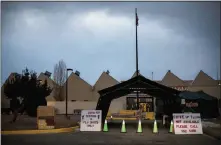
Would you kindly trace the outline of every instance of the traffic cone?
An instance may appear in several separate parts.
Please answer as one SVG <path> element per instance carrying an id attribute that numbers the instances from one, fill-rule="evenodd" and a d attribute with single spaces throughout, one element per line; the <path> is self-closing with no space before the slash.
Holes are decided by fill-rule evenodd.
<path id="1" fill-rule="evenodd" d="M 173 133 L 174 131 L 174 125 L 172 120 L 171 119 L 170 130 L 169 128 L 169 133 Z"/>
<path id="2" fill-rule="evenodd" d="M 108 132 L 108 129 L 107 120 L 105 120 L 105 123 L 103 128 L 103 132 Z"/>
<path id="3" fill-rule="evenodd" d="M 142 133 L 142 129 L 141 120 L 139 120 L 138 125 L 137 133 Z"/>
<path id="4" fill-rule="evenodd" d="M 123 119 L 122 124 L 121 133 L 126 133 L 126 129 L 125 122 Z"/>
<path id="5" fill-rule="evenodd" d="M 157 123 L 156 120 L 154 122 L 153 133 L 158 133 Z"/>

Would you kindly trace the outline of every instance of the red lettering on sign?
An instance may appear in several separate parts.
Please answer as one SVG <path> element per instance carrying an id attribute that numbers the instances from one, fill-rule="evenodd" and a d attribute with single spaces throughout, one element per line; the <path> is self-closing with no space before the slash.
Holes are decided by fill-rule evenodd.
<path id="1" fill-rule="evenodd" d="M 181 120 L 176 120 L 176 123 L 181 123 Z"/>
<path id="2" fill-rule="evenodd" d="M 196 130 L 194 129 L 190 129 L 189 132 L 196 132 Z"/>
<path id="3" fill-rule="evenodd" d="M 190 125 L 190 128 L 198 128 L 198 126 L 196 125 Z"/>
<path id="4" fill-rule="evenodd" d="M 188 131 L 186 130 L 181 130 L 181 132 L 186 133 Z"/>
<path id="5" fill-rule="evenodd" d="M 176 125 L 176 128 L 187 128 L 187 125 Z"/>
<path id="6" fill-rule="evenodd" d="M 189 102 L 191 103 L 186 103 L 186 107 L 198 107 L 198 103 L 197 103 Z"/>

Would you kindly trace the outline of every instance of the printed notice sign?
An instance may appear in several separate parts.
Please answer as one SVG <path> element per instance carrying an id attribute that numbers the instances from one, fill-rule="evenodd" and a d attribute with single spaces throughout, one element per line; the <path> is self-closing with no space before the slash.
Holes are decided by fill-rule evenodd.
<path id="1" fill-rule="evenodd" d="M 174 130 L 175 134 L 203 134 L 202 127 L 201 118 L 199 113 L 175 113 L 173 114 Z"/>
<path id="2" fill-rule="evenodd" d="M 81 113 L 81 118 L 80 131 L 101 131 L 101 127 L 102 111 L 100 110 L 82 110 Z"/>

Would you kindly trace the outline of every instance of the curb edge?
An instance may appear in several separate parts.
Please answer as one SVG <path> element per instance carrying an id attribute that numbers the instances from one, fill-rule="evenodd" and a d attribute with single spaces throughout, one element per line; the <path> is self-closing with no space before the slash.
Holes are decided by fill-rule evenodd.
<path id="1" fill-rule="evenodd" d="M 78 126 L 73 126 L 75 127 L 63 128 L 56 129 L 46 130 L 23 130 L 7 131 L 1 131 L 1 134 L 4 135 L 27 135 L 31 134 L 29 135 L 34 134 L 51 134 L 49 133 L 53 134 L 58 133 L 73 132 L 78 128 L 80 127 Z"/>
<path id="2" fill-rule="evenodd" d="M 221 140 L 221 136 L 217 135 L 213 133 L 207 128 L 203 128 L 203 132 L 204 134 L 217 140 Z"/>

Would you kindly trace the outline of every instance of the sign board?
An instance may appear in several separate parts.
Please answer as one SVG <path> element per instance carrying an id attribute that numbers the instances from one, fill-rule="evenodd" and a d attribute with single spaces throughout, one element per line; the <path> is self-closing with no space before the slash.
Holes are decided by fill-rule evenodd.
<path id="1" fill-rule="evenodd" d="M 54 129 L 55 127 L 55 111 L 54 107 L 48 106 L 39 106 L 37 109 L 37 121 L 38 129 Z"/>
<path id="2" fill-rule="evenodd" d="M 100 110 L 82 110 L 81 113 L 81 118 L 80 131 L 101 131 L 101 127 L 102 121 L 101 122 L 102 116 L 102 111 Z"/>
<path id="3" fill-rule="evenodd" d="M 175 113 L 173 114 L 174 130 L 175 134 L 203 134 L 202 127 L 201 118 L 199 113 Z"/>

